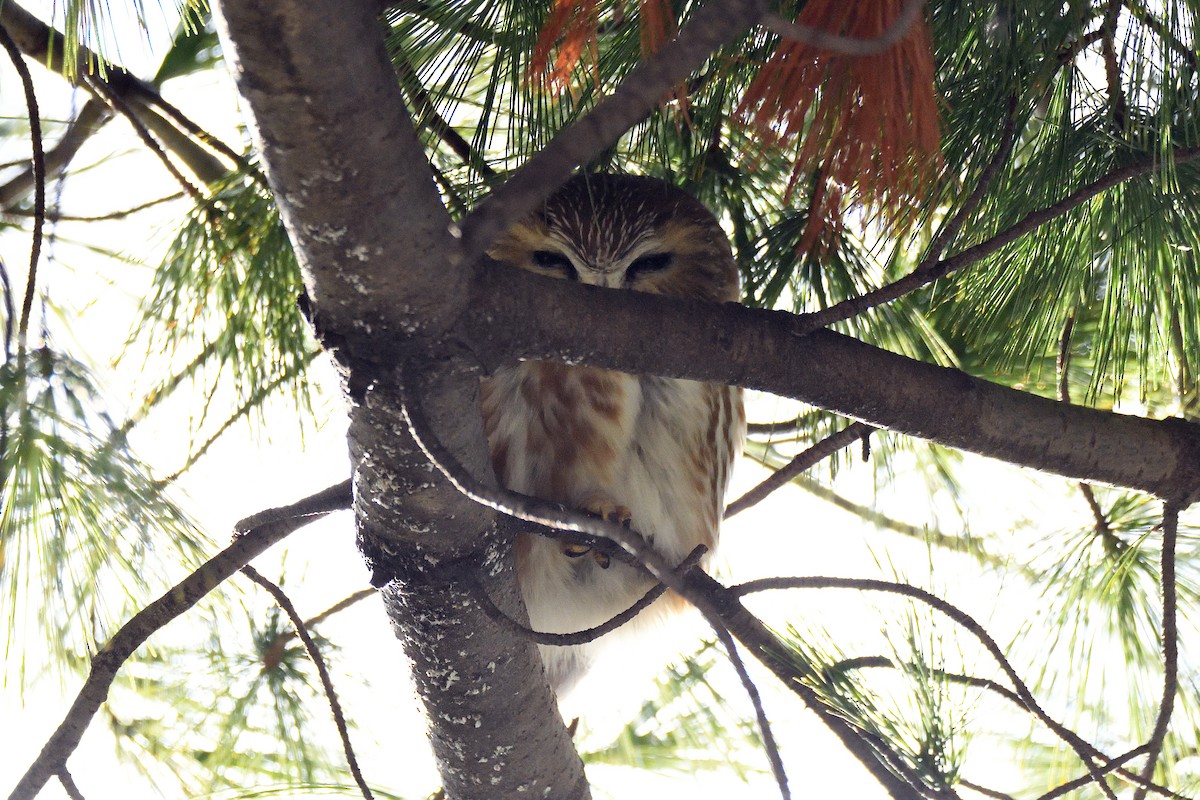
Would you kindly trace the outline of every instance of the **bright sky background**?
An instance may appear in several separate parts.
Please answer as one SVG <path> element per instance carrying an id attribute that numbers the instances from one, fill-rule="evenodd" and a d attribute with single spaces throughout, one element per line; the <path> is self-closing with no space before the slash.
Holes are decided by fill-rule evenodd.
<path id="1" fill-rule="evenodd" d="M 1022 624 L 1028 599 L 993 581 L 978 581 L 977 569 L 955 556 L 928 553 L 923 543 L 865 529 L 858 519 L 789 486 L 727 526 L 723 536 L 720 573 L 731 580 L 778 575 L 907 576 L 959 604 L 993 629 L 1002 642 Z M 265 439 L 254 443 L 241 428 L 227 438 L 179 482 L 187 508 L 219 543 L 238 519 L 264 508 L 288 503 L 342 479 L 350 472 L 335 379 L 326 363 L 317 366 L 329 394 L 329 421 L 301 441 L 283 403 Z M 340 646 L 333 665 L 334 681 L 355 723 L 352 735 L 368 780 L 416 799 L 438 786 L 400 650 L 377 601 L 361 603 L 321 630 Z M 58 301 L 80 310 L 70 325 L 91 356 L 102 359 L 119 351 L 149 271 L 139 267 L 118 268 L 60 240 L 42 263 L 41 283 Z M 883 798 L 883 792 L 796 699 L 756 669 L 797 797 Z M 355 548 L 351 516 L 345 512 L 302 530 L 287 541 L 288 589 L 303 616 L 311 616 L 365 585 L 368 575 Z M 699 628 L 694 621 L 634 649 L 614 653 L 569 703 L 568 714 L 580 714 L 591 731 L 615 730 L 642 702 L 663 659 L 650 655 L 672 638 L 684 652 L 694 649 Z M 75 693 L 77 681 L 44 680 L 21 701 L 10 688 L 0 693 L 0 789 L 11 787 L 38 751 Z M 1045 532 L 1076 518 L 1083 506 L 1039 500 L 1025 477 L 979 459 L 970 459 L 972 533 L 1003 531 L 1021 515 L 1039 519 Z M 106 166 L 70 177 L 63 198 L 63 211 L 92 215 L 125 208 L 178 189 L 153 158 L 140 150 Z M 648 798 L 685 795 L 693 799 L 776 796 L 769 773 L 755 778 L 748 787 L 733 776 L 702 774 L 655 776 L 636 771 L 598 767 L 590 771 L 597 797 Z M 820 598 L 785 592 L 755 603 L 768 616 L 818 622 L 832 633 L 860 627 L 868 638 L 882 623 L 872 599 L 843 591 Z M 206 129 L 235 145 L 240 140 L 229 80 L 219 73 L 168 83 L 163 93 Z M 933 511 L 947 521 L 954 519 L 915 477 L 877 494 L 869 466 L 859 463 L 844 471 L 839 491 L 865 504 L 876 502 L 895 517 L 920 524 Z M 113 796 L 115 786 L 125 800 L 159 797 L 150 787 L 128 781 L 102 730 L 92 729 L 69 765 L 88 800 Z M 186 453 L 187 408 L 174 415 L 155 415 L 156 424 L 135 430 L 133 448 L 165 474 L 175 470 Z M 181 206 L 171 206 L 124 223 L 105 225 L 103 236 L 134 258 L 152 265 L 171 231 L 153 223 L 169 221 Z M 75 163 L 85 165 L 134 140 L 120 119 L 86 145 Z M 66 95 L 62 80 L 33 67 L 45 116 L 63 119 L 71 109 L 54 105 Z M 972 779 L 1004 789 L 1004 764 L 990 765 L 984 741 L 966 769 Z M 123 42 L 119 58 L 137 74 L 150 74 L 157 62 L 135 36 Z M 0 234 L 0 253 L 19 284 L 29 237 Z M 2 114 L 24 116 L 15 75 L 7 63 L 0 65 Z M 132 402 L 126 391 L 142 370 L 134 358 L 112 374 L 107 384 L 114 403 Z M 737 468 L 732 498 L 761 480 L 766 472 L 744 458 Z M 727 670 L 715 679 L 735 704 L 751 713 L 741 688 Z M 751 407 L 752 420 L 787 414 L 770 398 L 759 398 Z M 254 562 L 267 577 L 279 577 L 282 546 Z M 151 18 L 149 26 L 156 42 L 172 28 Z M 1060 480 L 1034 478 L 1060 497 Z M 977 674 L 996 676 L 994 666 L 982 660 Z M 65 797 L 55 782 L 41 797 Z M 346 678 L 349 673 L 366 678 L 370 689 Z M 186 631 L 186 616 L 171 626 Z M 25 154 L 2 153 L 4 162 Z"/>

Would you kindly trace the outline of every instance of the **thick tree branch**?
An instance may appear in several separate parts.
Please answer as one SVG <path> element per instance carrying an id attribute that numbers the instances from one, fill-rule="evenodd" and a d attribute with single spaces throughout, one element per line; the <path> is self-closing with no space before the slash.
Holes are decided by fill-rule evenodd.
<path id="1" fill-rule="evenodd" d="M 498 528 L 494 512 L 465 498 L 431 468 L 404 426 L 395 366 L 419 355 L 424 366 L 407 389 L 429 409 L 431 431 L 469 472 L 493 483 L 477 400 L 480 373 L 444 335 L 460 312 L 471 274 L 451 259 L 457 245 L 383 43 L 376 4 L 364 0 L 331 4 L 318 0 L 227 0 L 215 10 L 224 50 L 251 113 L 250 125 L 313 302 L 317 332 L 344 369 L 351 414 L 349 435 L 360 545 L 373 565 L 386 610 L 409 658 L 430 727 L 430 739 L 448 796 L 458 798 L 588 797 L 582 766 L 559 716 L 534 643 L 515 639 L 470 600 L 476 579 L 507 616 L 524 620 L 510 542 Z M 398 359 L 379 344 L 400 341 L 407 355 Z M 395 329 L 383 321 L 397 311 L 401 318 Z"/>
<path id="2" fill-rule="evenodd" d="M 138 613 L 117 631 L 93 658 L 88 677 L 62 722 L 47 740 L 38 756 L 10 794 L 9 800 L 32 800 L 65 763 L 77 746 L 93 717 L 107 698 L 109 690 L 121 666 L 152 634 L 186 611 L 252 559 L 299 528 L 333 511 L 346 507 L 347 482 L 329 488 L 287 507 L 260 512 L 238 523 L 234 542 Z"/>
<path id="3" fill-rule="evenodd" d="M 915 361 L 826 330 L 798 336 L 805 320 L 785 312 L 750 309 L 731 304 L 719 306 L 640 293 L 618 292 L 539 277 L 495 263 L 477 272 L 473 294 L 466 302 L 462 336 L 489 369 L 516 358 L 555 359 L 628 371 L 735 384 L 797 399 L 867 423 L 1016 464 L 1073 478 L 1141 490 L 1188 504 L 1200 497 L 1200 426 L 1178 419 L 1153 420 L 1072 406 L 974 378 L 960 371 Z M 628 333 L 654 327 L 654 348 Z"/>

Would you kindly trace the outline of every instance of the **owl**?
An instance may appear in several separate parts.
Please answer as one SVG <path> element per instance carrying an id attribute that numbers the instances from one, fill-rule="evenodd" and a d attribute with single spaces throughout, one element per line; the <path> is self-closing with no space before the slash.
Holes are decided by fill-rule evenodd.
<path id="1" fill-rule="evenodd" d="M 496 477 L 506 488 L 630 525 L 673 563 L 681 562 L 698 544 L 715 549 L 732 464 L 741 447 L 746 425 L 740 388 L 541 361 L 527 361 L 499 369 L 481 385 L 482 413 Z M 738 300 L 738 275 L 727 239 L 713 214 L 693 197 L 661 180 L 627 175 L 595 174 L 577 176 L 545 201 L 543 208 L 507 232 L 488 253 L 493 259 L 542 275 L 604 287 L 720 302 Z M 534 630 L 563 633 L 597 626 L 635 603 L 653 584 L 645 574 L 585 547 L 525 534 L 515 543 L 519 583 Z M 669 593 L 619 630 L 589 644 L 566 647 L 539 645 L 550 683 L 561 696 L 584 674 L 604 641 L 660 620 L 683 602 Z M 655 347 L 652 330 L 640 333 L 646 347 Z"/>

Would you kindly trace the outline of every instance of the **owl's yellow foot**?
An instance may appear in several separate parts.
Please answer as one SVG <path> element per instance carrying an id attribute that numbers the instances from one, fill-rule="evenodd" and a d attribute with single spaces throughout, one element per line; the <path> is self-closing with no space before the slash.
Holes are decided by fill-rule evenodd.
<path id="1" fill-rule="evenodd" d="M 618 504 L 603 495 L 594 495 L 583 504 L 583 510 L 590 515 L 622 525 L 627 528 L 631 527 L 631 511 L 626 507 Z M 583 544 L 563 544 L 563 554 L 570 558 L 579 558 L 590 553 L 595 562 L 603 569 L 607 569 L 611 562 L 609 555 Z"/>
<path id="2" fill-rule="evenodd" d="M 631 527 L 631 513 L 628 508 L 617 503 L 604 495 L 592 495 L 583 505 L 583 510 L 590 515 L 622 525 L 627 528 Z"/>

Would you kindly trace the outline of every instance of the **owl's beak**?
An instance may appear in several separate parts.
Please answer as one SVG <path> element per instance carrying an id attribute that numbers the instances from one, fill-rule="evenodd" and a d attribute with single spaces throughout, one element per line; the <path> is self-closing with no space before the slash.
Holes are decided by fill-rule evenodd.
<path id="1" fill-rule="evenodd" d="M 601 264 L 593 265 L 589 264 L 587 268 L 580 271 L 580 278 L 581 282 L 606 288 L 623 288 L 623 275 L 615 264 Z"/>

